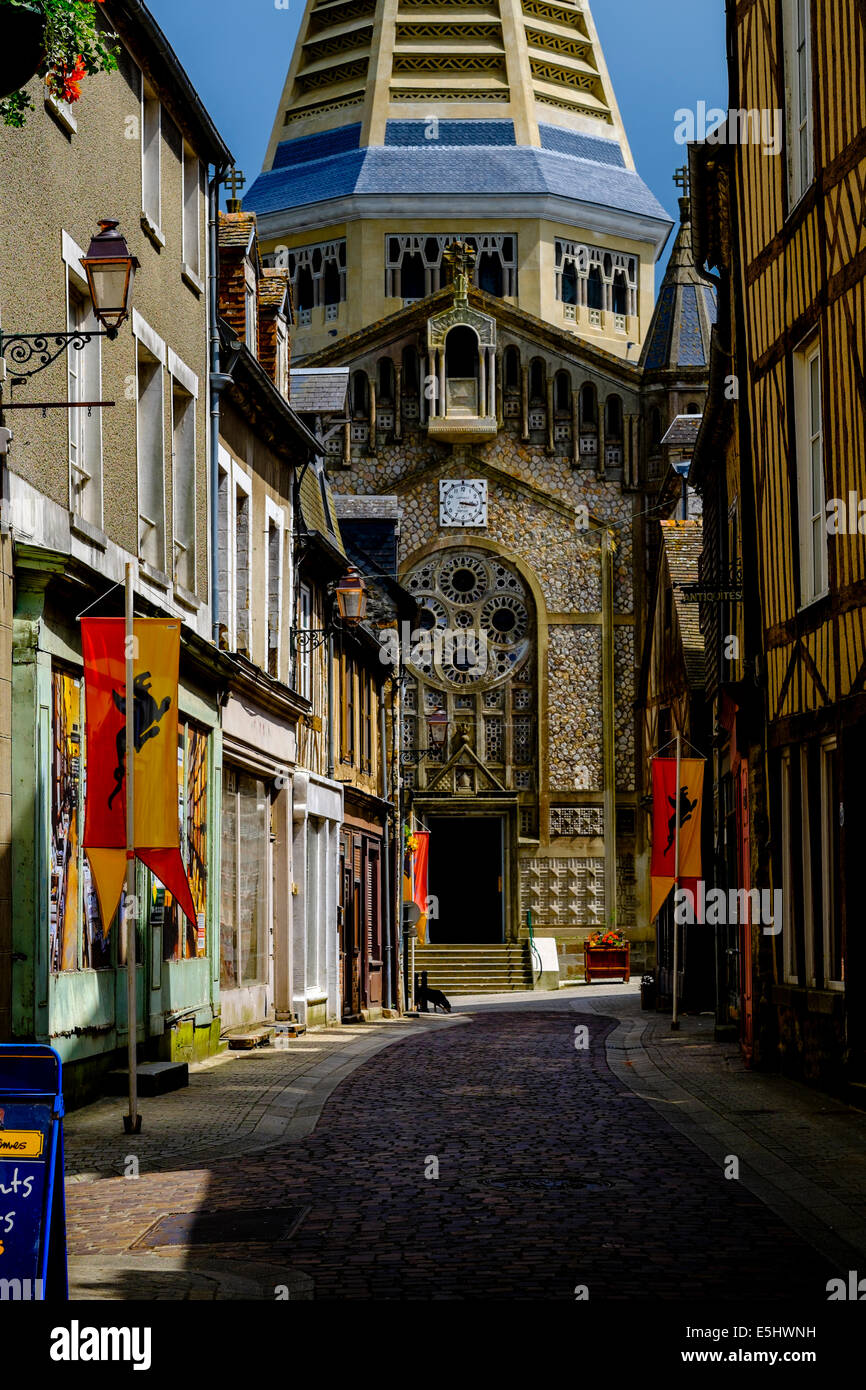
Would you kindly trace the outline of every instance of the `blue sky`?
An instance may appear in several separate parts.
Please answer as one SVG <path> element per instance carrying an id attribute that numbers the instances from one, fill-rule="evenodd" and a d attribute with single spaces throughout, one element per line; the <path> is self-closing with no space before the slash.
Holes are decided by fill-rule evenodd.
<path id="1" fill-rule="evenodd" d="M 672 182 L 673 170 L 684 162 L 684 149 L 674 142 L 674 112 L 681 107 L 694 108 L 700 99 L 710 106 L 726 106 L 724 0 L 593 0 L 591 6 L 639 172 L 672 216 L 676 215 L 678 191 Z M 288 0 L 289 8 L 277 8 L 275 0 L 148 0 L 149 6 L 186 69 L 250 184 L 260 169 L 303 10 L 303 0 Z"/>

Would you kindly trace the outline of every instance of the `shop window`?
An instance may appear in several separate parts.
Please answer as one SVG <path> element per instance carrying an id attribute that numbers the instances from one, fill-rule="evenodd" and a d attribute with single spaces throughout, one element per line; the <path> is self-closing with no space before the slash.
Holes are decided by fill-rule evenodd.
<path id="1" fill-rule="evenodd" d="M 206 928 L 208 868 L 208 820 L 207 807 L 208 785 L 208 736 L 206 731 L 181 720 L 178 730 L 178 804 L 181 849 L 198 921 L 193 925 L 158 879 L 154 878 L 151 891 L 151 925 L 163 924 L 163 959 L 167 961 L 193 959 L 207 955 Z"/>
<path id="2" fill-rule="evenodd" d="M 265 781 L 228 764 L 223 771 L 221 904 L 220 913 L 220 986 L 227 989 L 264 982 L 267 974 L 268 920 L 269 798 Z"/>

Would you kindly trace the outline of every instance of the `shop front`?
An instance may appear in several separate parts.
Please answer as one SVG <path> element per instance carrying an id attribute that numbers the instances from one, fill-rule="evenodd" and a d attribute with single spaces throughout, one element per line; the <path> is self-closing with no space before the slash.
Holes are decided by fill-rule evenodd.
<path id="1" fill-rule="evenodd" d="M 291 1012 L 292 862 L 292 777 L 296 754 L 296 717 L 287 698 L 272 701 L 270 709 L 255 701 L 250 690 L 233 689 L 223 711 L 223 739 L 220 898 L 220 986 L 222 1033 L 287 1016 Z"/>

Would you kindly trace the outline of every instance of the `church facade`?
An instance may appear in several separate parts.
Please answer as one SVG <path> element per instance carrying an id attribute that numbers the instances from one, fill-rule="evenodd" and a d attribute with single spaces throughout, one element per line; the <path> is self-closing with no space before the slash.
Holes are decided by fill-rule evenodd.
<path id="1" fill-rule="evenodd" d="M 309 369 L 350 368 L 350 418 L 327 439 L 329 477 L 335 493 L 361 498 L 367 520 L 399 514 L 399 581 L 418 602 L 431 644 L 404 657 L 399 730 L 403 809 L 430 830 L 431 940 L 434 946 L 514 947 L 531 936 L 555 940 L 560 979 L 582 976 L 582 944 L 591 931 L 616 924 L 632 941 L 632 971 L 649 964 L 653 954 L 636 679 L 642 645 L 651 544 L 647 513 L 663 481 L 651 463 L 672 418 L 701 407 L 713 308 L 711 293 L 683 274 L 680 254 L 654 308 L 654 268 L 672 225 L 634 166 L 588 5 L 532 0 L 440 5 L 370 0 L 317 4 L 309 0 L 263 171 L 245 202 L 257 215 L 264 253 L 291 276 L 297 319 L 293 359 Z M 428 736 L 429 715 L 448 722 L 441 747 Z M 472 657 L 454 635 L 472 634 Z"/>

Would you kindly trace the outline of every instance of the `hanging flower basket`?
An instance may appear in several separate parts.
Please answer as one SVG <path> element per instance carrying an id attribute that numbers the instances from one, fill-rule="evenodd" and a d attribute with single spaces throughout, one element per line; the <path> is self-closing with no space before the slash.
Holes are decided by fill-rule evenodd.
<path id="1" fill-rule="evenodd" d="M 85 77 L 117 68 L 117 57 L 108 35 L 98 26 L 95 5 L 102 0 L 0 0 L 0 49 L 3 59 L 0 75 L 0 119 L 6 125 L 21 128 L 34 104 L 25 86 L 37 74 L 44 79 L 47 90 L 56 100 L 71 103 L 81 97 L 81 85 Z"/>
<path id="2" fill-rule="evenodd" d="M 0 7 L 0 47 L 4 56 L 0 74 L 0 99 L 6 98 L 20 89 L 38 72 L 46 57 L 45 38 L 46 22 L 44 12 L 35 5 L 9 4 Z"/>

